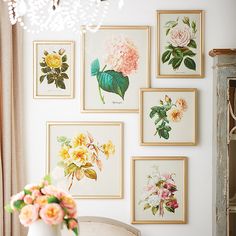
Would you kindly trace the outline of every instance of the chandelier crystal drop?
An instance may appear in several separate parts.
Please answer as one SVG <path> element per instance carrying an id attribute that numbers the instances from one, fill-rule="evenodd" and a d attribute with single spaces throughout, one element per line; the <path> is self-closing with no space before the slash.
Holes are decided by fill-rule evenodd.
<path id="1" fill-rule="evenodd" d="M 73 32 L 80 32 L 81 26 L 86 26 L 82 29 L 90 31 L 95 32 L 99 29 L 108 13 L 109 8 L 110 4 L 110 0 L 2 0 L 8 2 L 9 18 L 12 25 L 18 23 L 27 31 L 33 33 L 39 33 L 43 31 L 61 31 L 67 29 Z M 123 6 L 125 0 L 117 0 L 119 9 Z"/>

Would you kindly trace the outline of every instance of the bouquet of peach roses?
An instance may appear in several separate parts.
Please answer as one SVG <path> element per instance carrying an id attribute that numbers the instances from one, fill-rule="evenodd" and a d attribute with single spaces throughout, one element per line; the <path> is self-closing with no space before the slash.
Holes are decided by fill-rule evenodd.
<path id="1" fill-rule="evenodd" d="M 10 204 L 5 207 L 6 210 L 11 213 L 18 211 L 21 224 L 27 227 L 36 221 L 41 220 L 50 225 L 59 225 L 63 223 L 67 226 L 68 229 L 73 231 L 78 236 L 78 227 L 76 202 L 72 198 L 71 196 L 52 185 L 51 184 L 50 176 L 46 176 L 42 182 L 38 185 L 31 184 L 25 186 L 24 190 L 11 197 Z"/>

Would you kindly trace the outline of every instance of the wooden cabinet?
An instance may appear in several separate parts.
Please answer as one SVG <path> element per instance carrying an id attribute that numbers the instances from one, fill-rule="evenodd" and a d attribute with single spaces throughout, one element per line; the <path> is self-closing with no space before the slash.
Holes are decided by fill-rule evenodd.
<path id="1" fill-rule="evenodd" d="M 213 142 L 213 236 L 236 236 L 236 50 L 232 49 L 215 49 L 210 52 L 210 54 L 214 59 L 214 64 L 213 68 L 214 72 L 214 78 L 213 87 L 214 94 L 213 103 L 214 113 L 213 117 L 214 119 L 213 123 L 214 127 Z"/>

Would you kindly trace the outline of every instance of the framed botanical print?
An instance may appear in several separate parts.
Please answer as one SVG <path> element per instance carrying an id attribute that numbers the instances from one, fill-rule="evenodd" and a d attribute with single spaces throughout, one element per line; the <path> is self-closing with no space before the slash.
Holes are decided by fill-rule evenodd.
<path id="1" fill-rule="evenodd" d="M 96 34 L 89 32 L 84 33 L 82 41 L 83 43 L 82 51 L 83 65 L 81 92 L 82 99 L 81 108 L 82 112 L 139 112 L 139 98 L 138 100 L 139 89 L 143 87 L 149 87 L 150 83 L 150 26 L 102 26 Z"/>
<path id="2" fill-rule="evenodd" d="M 132 173 L 131 180 L 132 192 L 131 215 L 133 224 L 186 224 L 187 220 L 187 157 L 133 157 L 131 162 Z"/>
<path id="3" fill-rule="evenodd" d="M 34 51 L 34 98 L 73 98 L 74 96 L 74 41 L 33 41 Z"/>
<path id="4" fill-rule="evenodd" d="M 67 190 L 74 198 L 94 198 L 101 199 L 105 198 L 118 199 L 123 198 L 123 124 L 119 122 L 47 122 L 47 173 L 50 173 L 55 176 L 61 188 Z"/>
<path id="5" fill-rule="evenodd" d="M 158 38 L 157 47 L 157 64 L 157 77 L 162 78 L 204 78 L 204 49 L 203 36 L 204 32 L 203 21 L 203 11 L 199 10 L 163 10 L 161 11 L 157 11 L 157 40 Z"/>
<path id="6" fill-rule="evenodd" d="M 169 89 L 162 88 L 158 89 L 140 89 L 140 144 L 146 146 L 165 146 L 169 145 L 184 146 L 191 146 L 196 145 L 197 116 L 197 90 L 189 88 L 178 89 L 168 88 Z"/>

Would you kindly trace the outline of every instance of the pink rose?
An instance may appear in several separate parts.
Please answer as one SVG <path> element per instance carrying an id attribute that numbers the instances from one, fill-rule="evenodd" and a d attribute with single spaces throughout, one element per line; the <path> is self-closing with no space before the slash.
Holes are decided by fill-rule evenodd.
<path id="1" fill-rule="evenodd" d="M 171 194 L 171 192 L 167 189 L 163 189 L 159 191 L 159 194 L 160 198 L 164 200 L 169 198 Z"/>
<path id="2" fill-rule="evenodd" d="M 32 192 L 32 196 L 35 198 L 41 196 L 42 195 L 40 191 L 38 190 L 33 190 Z"/>
<path id="3" fill-rule="evenodd" d="M 185 26 L 183 27 L 177 26 L 172 29 L 171 28 L 169 40 L 172 45 L 172 46 L 177 47 L 185 47 L 190 43 L 191 37 L 191 33 L 189 27 Z"/>
<path id="4" fill-rule="evenodd" d="M 63 221 L 64 216 L 64 212 L 62 208 L 61 208 L 59 204 L 53 203 L 52 204 L 48 204 L 43 207 L 42 208 L 40 211 L 40 216 L 44 222 L 48 224 L 53 225 L 61 224 Z"/>
<path id="5" fill-rule="evenodd" d="M 145 186 L 144 191 L 150 193 L 151 194 L 157 191 L 157 189 L 156 185 L 152 184 L 147 184 L 149 185 Z"/>
<path id="6" fill-rule="evenodd" d="M 168 202 L 167 201 L 166 206 L 170 207 L 174 209 L 178 208 L 179 206 L 177 202 L 177 200 L 173 200 L 173 201 Z"/>
<path id="7" fill-rule="evenodd" d="M 63 208 L 66 208 L 68 214 L 70 218 L 75 218 L 77 215 L 77 207 L 76 203 L 73 199 L 73 198 L 68 195 L 64 195 L 63 197 L 62 195 L 61 201 L 60 203 Z"/>
<path id="8" fill-rule="evenodd" d="M 62 192 L 57 188 L 52 185 L 48 185 L 41 189 L 41 192 L 46 195 L 58 197 L 56 198 L 60 198 L 62 194 Z"/>
<path id="9" fill-rule="evenodd" d="M 73 230 L 73 229 L 78 227 L 78 222 L 74 219 L 70 219 L 68 223 L 68 225 L 69 229 Z"/>
<path id="10" fill-rule="evenodd" d="M 30 195 L 26 195 L 24 198 L 25 205 L 26 204 L 32 204 L 34 200 L 34 198 Z"/>
<path id="11" fill-rule="evenodd" d="M 26 227 L 33 223 L 34 222 L 38 219 L 38 208 L 36 206 L 32 205 L 27 205 L 25 206 L 21 209 L 21 211 L 19 217 L 21 224 L 25 226 Z"/>
<path id="12" fill-rule="evenodd" d="M 25 195 L 23 191 L 22 191 L 18 193 L 17 194 L 12 196 L 11 198 L 10 205 L 13 210 L 15 210 L 14 203 L 15 202 L 19 200 L 23 200 Z"/>
<path id="13" fill-rule="evenodd" d="M 177 190 L 176 185 L 171 183 L 166 183 L 162 186 L 165 188 L 172 192 L 178 191 Z"/>

